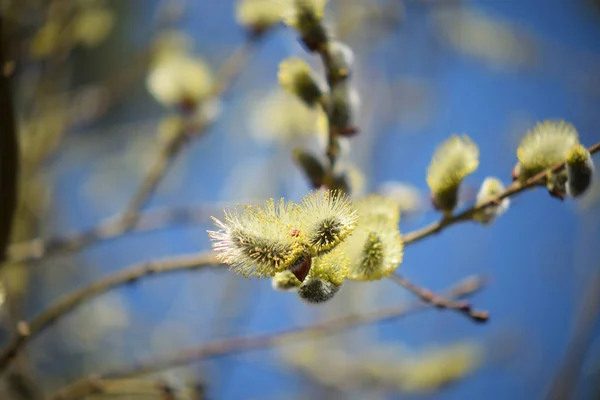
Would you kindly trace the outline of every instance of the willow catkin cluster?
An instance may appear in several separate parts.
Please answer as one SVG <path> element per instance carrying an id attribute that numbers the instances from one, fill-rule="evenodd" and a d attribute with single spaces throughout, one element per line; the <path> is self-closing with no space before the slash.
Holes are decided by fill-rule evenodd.
<path id="1" fill-rule="evenodd" d="M 324 255 L 342 242 L 356 228 L 357 215 L 349 200 L 343 193 L 336 191 L 318 191 L 306 195 L 300 204 L 283 200 L 276 202 L 271 199 L 262 206 L 245 206 L 226 211 L 223 221 L 213 218 L 219 230 L 208 232 L 213 242 L 213 247 L 220 261 L 231 266 L 233 271 L 246 276 L 271 277 L 280 272 L 290 271 L 302 282 L 310 272 L 313 258 Z"/>

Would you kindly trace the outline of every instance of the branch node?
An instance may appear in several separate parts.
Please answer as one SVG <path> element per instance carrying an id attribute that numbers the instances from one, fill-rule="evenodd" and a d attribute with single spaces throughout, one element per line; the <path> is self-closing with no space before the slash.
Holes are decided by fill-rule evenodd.
<path id="1" fill-rule="evenodd" d="M 27 337 L 31 334 L 31 330 L 29 325 L 27 322 L 23 321 L 19 321 L 16 326 L 16 330 L 19 336 L 23 337 Z"/>

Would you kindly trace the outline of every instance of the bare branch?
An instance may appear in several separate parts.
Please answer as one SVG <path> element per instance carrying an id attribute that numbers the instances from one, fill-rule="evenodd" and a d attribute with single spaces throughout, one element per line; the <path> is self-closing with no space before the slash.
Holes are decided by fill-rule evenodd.
<path id="1" fill-rule="evenodd" d="M 454 310 L 468 317 L 476 322 L 487 322 L 489 318 L 489 313 L 486 311 L 474 310 L 469 302 L 465 301 L 455 301 L 438 296 L 429 290 L 418 286 L 410 281 L 405 277 L 397 273 L 396 273 L 389 276 L 388 278 L 406 289 L 418 297 L 423 301 L 437 308 Z"/>
<path id="2" fill-rule="evenodd" d="M 219 264 L 212 253 L 197 253 L 148 262 L 133 266 L 117 273 L 98 280 L 89 285 L 67 295 L 50 306 L 29 321 L 22 321 L 17 324 L 15 335 L 4 346 L 0 352 L 0 372 L 6 369 L 10 362 L 24 346 L 56 321 L 74 309 L 92 298 L 116 287 L 132 283 L 147 277 L 162 274 L 207 268 Z"/>
<path id="3" fill-rule="evenodd" d="M 7 252 L 7 262 L 29 262 L 38 261 L 47 257 L 59 254 L 78 251 L 98 242 L 118 238 L 126 233 L 126 226 L 121 218 L 111 218 L 88 230 L 78 232 L 60 237 L 46 239 L 38 238 L 28 241 L 10 245 Z M 165 229 L 176 224 L 200 224 L 210 221 L 210 216 L 221 211 L 221 207 L 216 205 L 195 205 L 197 206 L 169 207 L 159 208 L 142 213 L 137 223 L 129 233 L 141 233 Z"/>
<path id="4" fill-rule="evenodd" d="M 516 181 L 508 187 L 505 191 L 486 202 L 472 207 L 460 213 L 441 220 L 416 231 L 403 235 L 403 239 L 405 246 L 419 241 L 440 232 L 444 229 L 459 222 L 470 221 L 473 215 L 487 207 L 499 204 L 500 201 L 506 198 L 513 197 L 524 191 L 541 183 L 547 176 L 549 172 L 555 173 L 560 171 L 565 168 L 565 163 L 560 163 L 534 176 L 523 183 Z M 600 151 L 600 141 L 588 148 L 589 152 L 593 154 Z"/>
<path id="5" fill-rule="evenodd" d="M 98 376 L 91 376 L 63 389 L 52 398 L 59 400 L 76 400 L 83 399 L 91 395 L 122 396 L 146 396 L 143 398 L 153 398 L 159 400 L 172 400 L 176 399 L 178 394 L 184 396 L 188 390 L 178 390 L 163 382 L 158 381 L 135 379 L 104 379 Z"/>
<path id="6" fill-rule="evenodd" d="M 188 364 L 193 362 L 220 357 L 226 355 L 268 348 L 304 340 L 316 339 L 358 326 L 378 322 L 400 318 L 428 308 L 428 305 L 418 301 L 362 314 L 351 315 L 302 327 L 292 328 L 287 330 L 260 335 L 225 339 L 215 341 L 196 347 L 180 350 L 172 354 L 161 356 L 127 368 L 107 373 L 101 376 L 108 379 L 122 378 L 132 378 L 170 368 Z M 472 276 L 462 280 L 447 291 L 443 296 L 449 299 L 456 299 L 473 294 L 483 288 L 484 280 L 477 276 Z M 65 400 L 60 396 L 62 389 L 48 400 Z M 82 384 L 77 382 L 72 386 Z"/>

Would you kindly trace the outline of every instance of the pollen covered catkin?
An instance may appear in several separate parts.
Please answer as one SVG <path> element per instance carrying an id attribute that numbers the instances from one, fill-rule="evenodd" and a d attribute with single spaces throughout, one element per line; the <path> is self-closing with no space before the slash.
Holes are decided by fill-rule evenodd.
<path id="1" fill-rule="evenodd" d="M 515 169 L 515 177 L 523 182 L 541 172 L 557 164 L 565 161 L 568 152 L 570 148 L 579 143 L 578 134 L 574 126 L 564 121 L 545 121 L 538 124 L 524 136 L 517 150 L 518 165 Z"/>
<path id="2" fill-rule="evenodd" d="M 208 232 L 218 259 L 222 262 L 229 265 L 233 271 L 247 277 L 271 277 L 278 273 L 289 270 L 301 281 L 310 273 L 313 258 L 326 254 L 339 244 L 355 229 L 358 216 L 350 201 L 343 192 L 327 190 L 308 193 L 303 199 L 300 205 L 283 199 L 277 201 L 270 199 L 262 206 L 245 206 L 227 210 L 222 221 L 213 217 L 218 230 Z"/>

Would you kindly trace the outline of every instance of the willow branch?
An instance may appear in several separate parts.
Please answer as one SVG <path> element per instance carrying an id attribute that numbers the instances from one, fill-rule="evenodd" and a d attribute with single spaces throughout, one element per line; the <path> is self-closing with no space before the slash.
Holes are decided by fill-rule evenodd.
<path id="1" fill-rule="evenodd" d="M 413 283 L 405 277 L 397 273 L 396 273 L 389 276 L 388 278 L 409 291 L 418 297 L 423 301 L 439 309 L 447 309 L 456 311 L 466 316 L 476 322 L 487 322 L 489 318 L 489 313 L 486 311 L 475 310 L 468 301 L 458 301 L 439 296 L 427 289 L 421 287 Z"/>
<path id="2" fill-rule="evenodd" d="M 47 308 L 35 317 L 28 321 L 22 321 L 17 324 L 16 333 L 0 351 L 0 372 L 6 369 L 10 362 L 23 347 L 58 320 L 80 305 L 99 295 L 117 287 L 135 282 L 148 277 L 161 274 L 186 271 L 211 267 L 220 264 L 211 253 L 190 254 L 156 261 L 152 261 L 133 266 L 117 273 L 98 280 L 65 296 Z"/>
<path id="3" fill-rule="evenodd" d="M 420 302 L 411 302 L 406 304 L 390 307 L 367 313 L 351 315 L 302 327 L 294 328 L 282 331 L 259 335 L 218 340 L 196 347 L 180 350 L 174 353 L 150 359 L 144 362 L 120 370 L 116 370 L 102 375 L 103 378 L 132 378 L 142 375 L 203 360 L 216 358 L 227 355 L 268 348 L 300 341 L 319 338 L 362 325 L 401 318 L 428 308 L 427 304 Z M 472 276 L 464 279 L 452 287 L 443 296 L 447 298 L 456 299 L 470 295 L 480 290 L 484 284 L 483 278 Z M 54 396 L 48 400 L 61 400 L 60 391 Z"/>
<path id="4" fill-rule="evenodd" d="M 91 376 L 63 389 L 51 398 L 58 400 L 77 400 L 85 398 L 92 395 L 119 396 L 146 396 L 143 398 L 153 398 L 159 400 L 175 400 L 179 391 L 163 382 L 134 379 L 104 379 L 98 376 Z"/>
<path id="5" fill-rule="evenodd" d="M 513 197 L 524 191 L 542 183 L 546 179 L 548 172 L 555 173 L 559 172 L 565 168 L 565 163 L 560 163 L 543 171 L 522 183 L 518 181 L 513 182 L 504 192 L 492 198 L 488 201 L 472 207 L 462 212 L 434 223 L 419 230 L 403 235 L 403 240 L 405 245 L 409 245 L 416 242 L 438 233 L 444 229 L 459 222 L 470 221 L 474 214 L 490 206 L 497 205 L 502 199 Z M 600 142 L 593 145 L 588 148 L 589 152 L 593 154 L 600 151 Z"/>
<path id="6" fill-rule="evenodd" d="M 170 207 L 160 208 L 142 213 L 134 227 L 129 231 L 121 218 L 111 218 L 90 229 L 59 237 L 45 239 L 39 238 L 10 245 L 7 251 L 7 262 L 33 262 L 52 256 L 69 252 L 75 252 L 101 241 L 106 241 L 120 237 L 127 233 L 141 233 L 163 229 L 179 224 L 199 224 L 210 221 L 209 217 L 221 209 L 215 205 L 195 205 L 197 206 Z"/>
<path id="7" fill-rule="evenodd" d="M 10 237 L 12 229 L 12 220 L 17 205 L 19 153 L 16 125 L 12 101 L 8 70 L 5 71 L 6 63 L 9 61 L 6 47 L 8 43 L 4 33 L 5 25 L 4 17 L 0 15 L 0 148 L 1 152 L 0 163 L 0 260 L 5 259 L 5 253 Z"/>
<path id="8" fill-rule="evenodd" d="M 139 219 L 141 210 L 151 197 L 172 163 L 188 145 L 190 140 L 203 134 L 211 126 L 209 118 L 193 128 L 193 132 L 187 129 L 181 129 L 179 133 L 168 140 L 159 151 L 148 172 L 126 207 L 121 217 L 126 231 L 132 228 Z M 249 36 L 247 40 L 234 51 L 219 70 L 218 77 L 213 91 L 208 98 L 214 100 L 223 96 L 243 70 L 253 53 L 255 45 L 262 36 Z"/>

